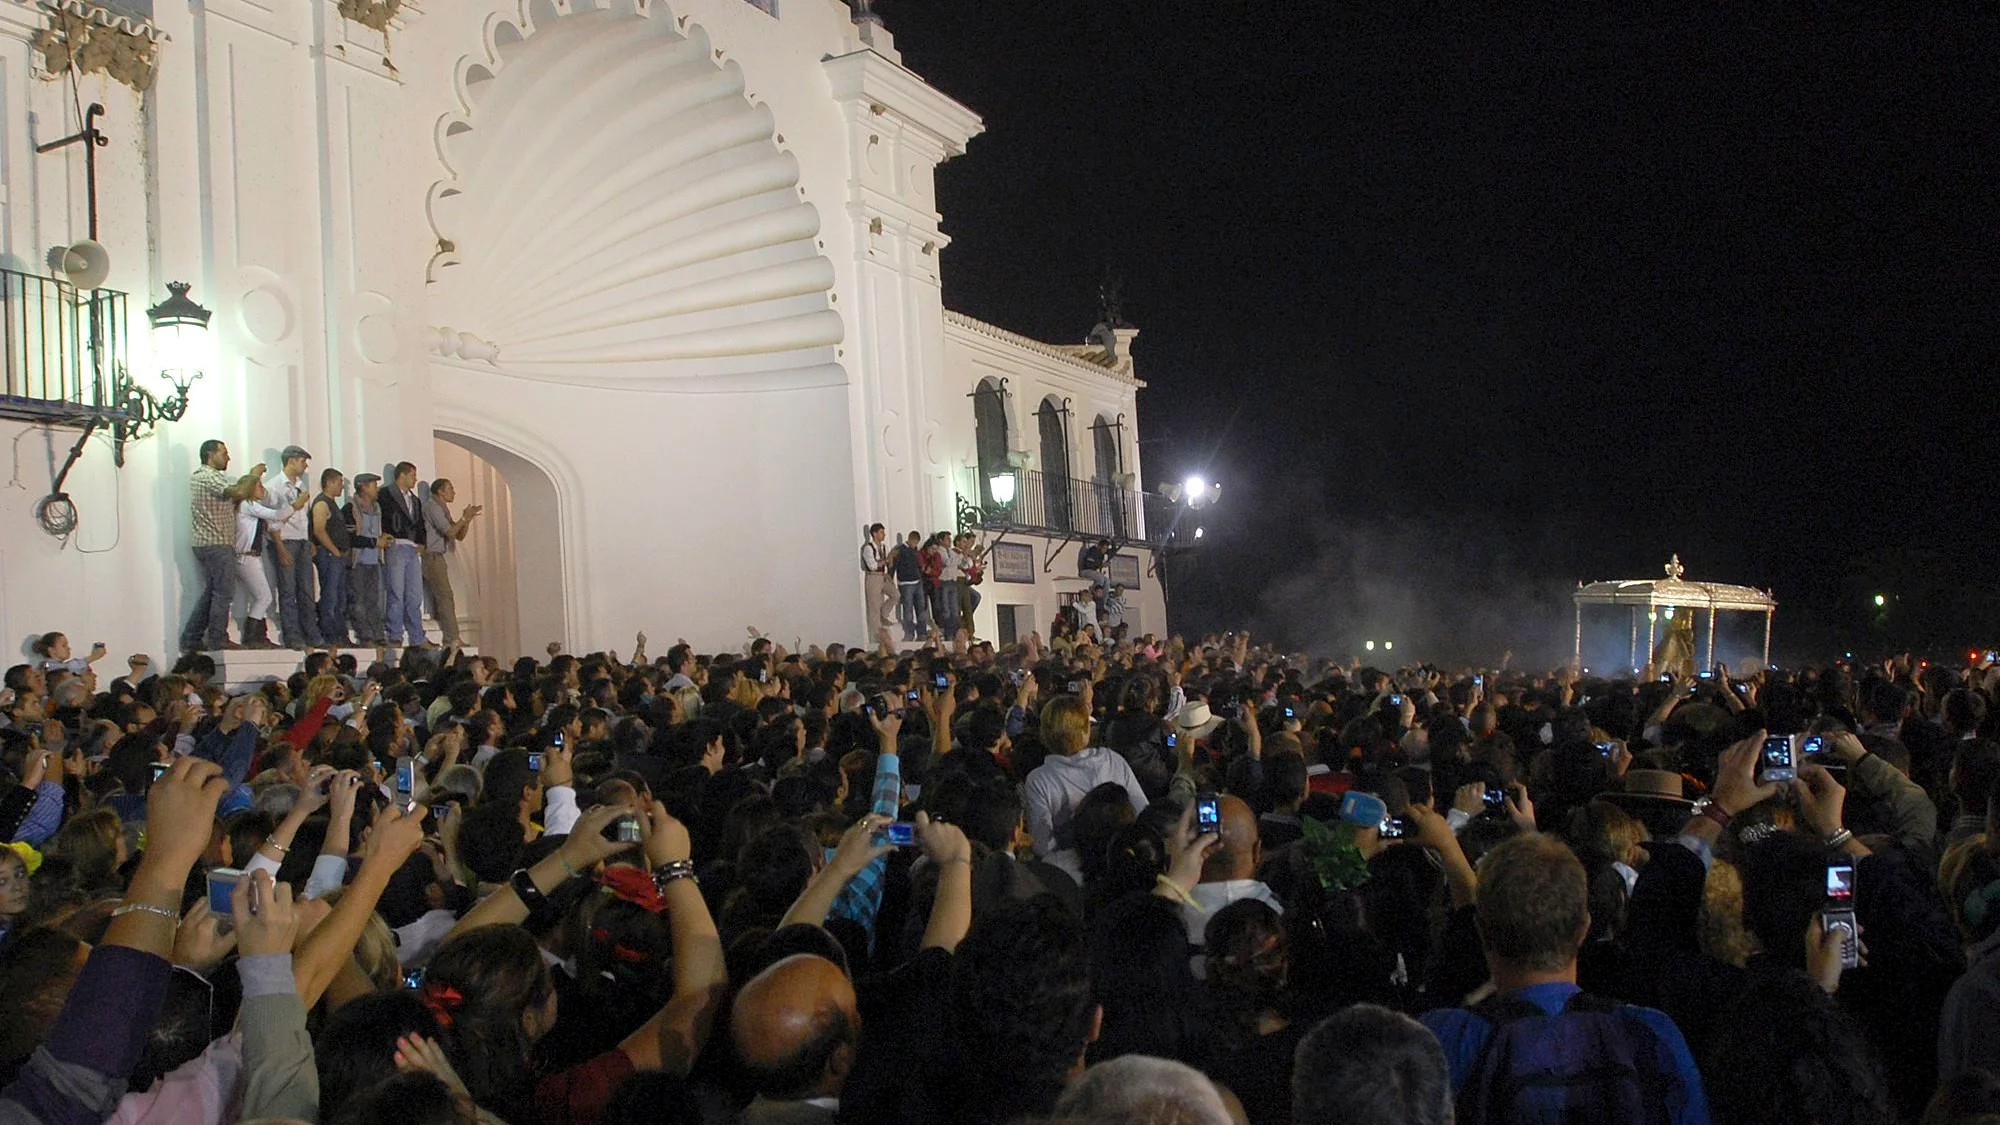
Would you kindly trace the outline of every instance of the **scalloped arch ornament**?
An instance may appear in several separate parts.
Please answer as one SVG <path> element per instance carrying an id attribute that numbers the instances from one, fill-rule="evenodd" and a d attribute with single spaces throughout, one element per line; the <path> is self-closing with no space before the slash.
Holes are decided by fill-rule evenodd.
<path id="1" fill-rule="evenodd" d="M 819 211 L 800 199 L 798 159 L 779 148 L 772 109 L 746 97 L 743 71 L 733 59 L 722 63 L 702 26 L 671 15 L 662 0 L 521 0 L 485 20 L 480 51 L 459 58 L 453 73 L 459 108 L 438 119 L 434 140 L 446 177 L 432 184 L 425 205 L 439 248 L 428 269 L 437 337 L 487 341 L 486 359 L 513 376 L 574 384 L 679 390 L 777 389 L 845 383 L 834 353 L 844 326 L 832 303 L 835 270 L 818 249 Z"/>

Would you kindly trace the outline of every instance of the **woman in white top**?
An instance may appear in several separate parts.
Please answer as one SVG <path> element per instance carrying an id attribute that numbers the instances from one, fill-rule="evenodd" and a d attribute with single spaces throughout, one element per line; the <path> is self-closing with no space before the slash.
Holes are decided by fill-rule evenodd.
<path id="1" fill-rule="evenodd" d="M 243 630 L 243 646 L 251 648 L 274 648 L 268 636 L 267 616 L 273 600 L 273 593 L 264 565 L 264 530 L 266 521 L 282 520 L 291 509 L 266 504 L 267 490 L 261 481 L 257 481 L 252 494 L 237 505 L 234 548 L 236 559 L 239 592 L 248 600 Z M 290 507 L 301 507 L 311 496 L 301 493 L 300 502 Z"/>

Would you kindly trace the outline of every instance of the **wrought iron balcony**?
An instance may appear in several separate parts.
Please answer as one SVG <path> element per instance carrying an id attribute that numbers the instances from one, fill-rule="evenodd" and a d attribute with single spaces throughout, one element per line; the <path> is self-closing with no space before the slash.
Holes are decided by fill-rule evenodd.
<path id="1" fill-rule="evenodd" d="M 1107 483 L 1042 473 L 1034 470 L 1012 471 L 1012 496 L 996 495 L 990 483 L 985 489 L 984 504 L 975 505 L 960 497 L 959 523 L 962 528 L 995 531 L 1017 531 L 1079 539 L 1109 539 L 1122 544 L 1143 542 L 1143 494 Z"/>
<path id="2" fill-rule="evenodd" d="M 0 268 L 0 381 L 0 416 L 62 424 L 121 420 L 127 412 L 125 377 L 127 366 L 127 294 L 107 289 L 80 291 L 65 281 Z"/>

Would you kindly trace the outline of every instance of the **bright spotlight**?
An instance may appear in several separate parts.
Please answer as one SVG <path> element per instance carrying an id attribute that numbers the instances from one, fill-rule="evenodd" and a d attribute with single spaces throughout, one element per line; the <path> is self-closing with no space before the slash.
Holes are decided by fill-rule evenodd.
<path id="1" fill-rule="evenodd" d="M 1204 537 L 1205 529 L 1201 527 L 1196 527 L 1194 534 L 1194 538 L 1198 540 Z"/>
<path id="2" fill-rule="evenodd" d="M 1183 494 L 1188 503 L 1193 504 L 1198 502 L 1205 497 L 1208 487 L 1207 483 L 1201 476 L 1189 476 L 1183 484 Z"/>
<path id="3" fill-rule="evenodd" d="M 1385 651 L 1392 651 L 1394 647 L 1393 642 L 1389 641 L 1384 641 L 1384 647 Z"/>
<path id="4" fill-rule="evenodd" d="M 1364 646 L 1367 651 L 1373 651 L 1375 648 L 1375 642 L 1371 640 L 1366 641 Z"/>
<path id="5" fill-rule="evenodd" d="M 1878 608 L 1886 606 L 1886 596 L 1882 594 L 1876 594 L 1874 597 L 1874 603 Z"/>

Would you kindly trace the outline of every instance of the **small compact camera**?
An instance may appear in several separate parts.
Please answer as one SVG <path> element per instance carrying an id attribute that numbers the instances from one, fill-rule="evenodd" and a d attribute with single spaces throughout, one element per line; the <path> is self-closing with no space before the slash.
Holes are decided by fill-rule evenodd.
<path id="1" fill-rule="evenodd" d="M 207 883 L 209 908 L 213 915 L 225 919 L 231 917 L 233 910 L 233 895 L 245 876 L 244 870 L 229 868 L 214 868 L 209 871 Z"/>
<path id="2" fill-rule="evenodd" d="M 638 843 L 643 839 L 642 827 L 637 817 L 633 815 L 624 815 L 614 819 L 607 827 L 605 834 L 606 839 L 621 843 Z"/>
<path id="3" fill-rule="evenodd" d="M 934 672 L 933 679 L 934 687 L 941 690 L 949 687 L 949 677 L 948 673 L 942 671 Z"/>
<path id="4" fill-rule="evenodd" d="M 531 771 L 535 772 L 539 772 L 543 769 L 544 756 L 541 752 L 532 752 L 528 754 L 528 766 Z"/>
<path id="5" fill-rule="evenodd" d="M 1484 804 L 1487 809 L 1495 811 L 1501 811 L 1505 809 L 1507 797 L 1506 791 L 1498 787 L 1488 786 L 1484 791 L 1483 798 Z"/>
<path id="6" fill-rule="evenodd" d="M 900 847 L 907 847 L 916 845 L 915 826 L 909 822 L 897 821 L 884 826 L 882 837 L 889 844 Z"/>
<path id="7" fill-rule="evenodd" d="M 1761 781 L 1785 782 L 1795 779 L 1797 775 L 1793 739 L 1788 735 L 1773 735 L 1766 738 L 1760 754 L 1758 776 Z"/>

